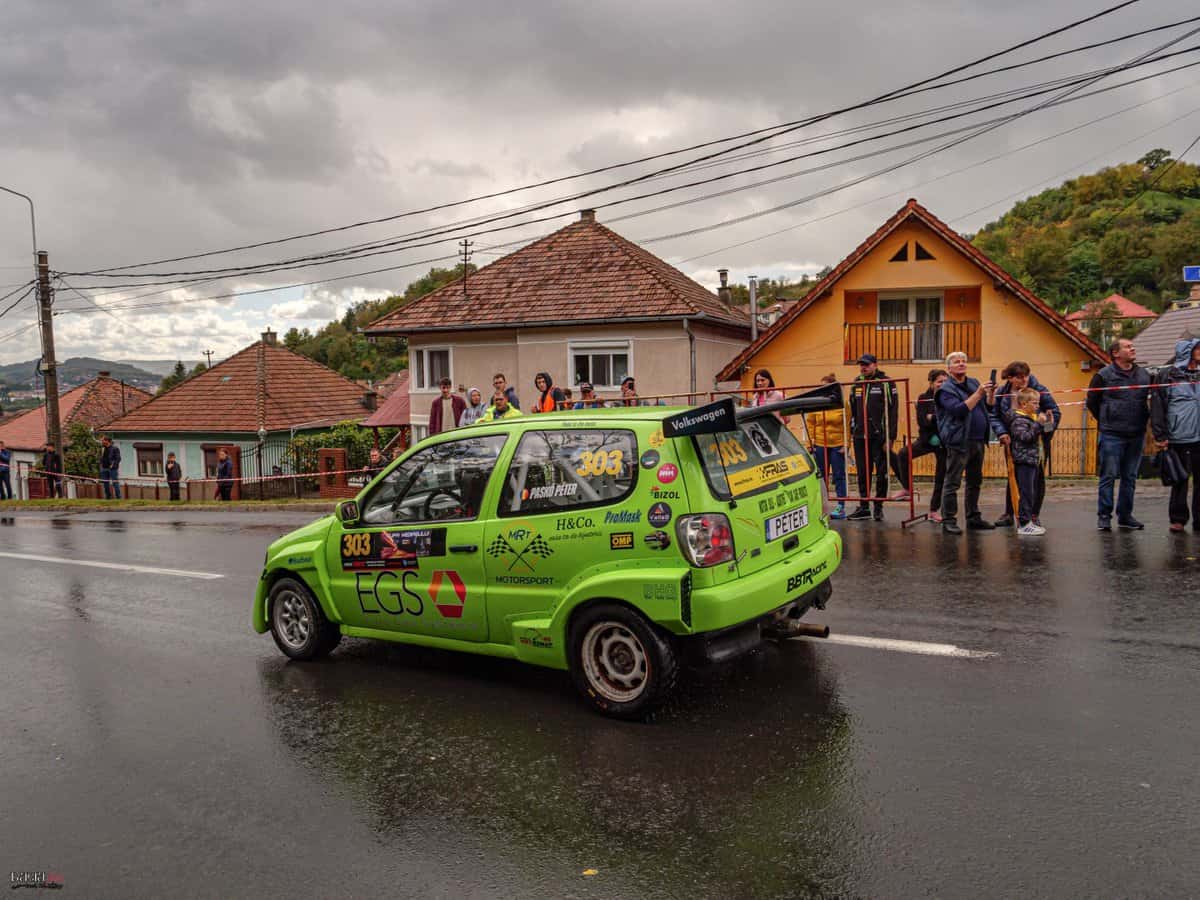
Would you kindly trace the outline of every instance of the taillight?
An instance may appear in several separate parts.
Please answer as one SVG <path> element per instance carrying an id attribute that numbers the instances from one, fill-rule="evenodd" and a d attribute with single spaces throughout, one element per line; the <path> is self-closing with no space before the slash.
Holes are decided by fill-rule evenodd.
<path id="1" fill-rule="evenodd" d="M 677 521 L 676 529 L 679 542 L 693 565 L 699 567 L 709 567 L 732 561 L 735 557 L 733 535 L 728 518 L 722 513 L 706 513 L 697 515 L 682 516 Z"/>

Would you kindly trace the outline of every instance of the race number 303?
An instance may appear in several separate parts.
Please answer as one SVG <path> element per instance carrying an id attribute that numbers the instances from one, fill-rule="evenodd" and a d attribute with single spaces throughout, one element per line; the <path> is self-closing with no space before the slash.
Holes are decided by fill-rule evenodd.
<path id="1" fill-rule="evenodd" d="M 769 542 L 808 526 L 808 506 L 804 505 L 772 517 L 765 521 L 766 539 Z"/>

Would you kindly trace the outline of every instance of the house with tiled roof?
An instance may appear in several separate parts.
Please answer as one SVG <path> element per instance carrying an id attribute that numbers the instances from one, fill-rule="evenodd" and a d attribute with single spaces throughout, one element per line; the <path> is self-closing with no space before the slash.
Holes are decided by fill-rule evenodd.
<path id="1" fill-rule="evenodd" d="M 412 421 L 417 437 L 423 432 L 441 377 L 449 377 L 461 395 L 474 386 L 490 392 L 494 373 L 503 373 L 526 409 L 534 398 L 534 375 L 547 371 L 558 386 L 573 388 L 578 399 L 578 384 L 590 381 L 601 398 L 617 398 L 623 378 L 634 375 L 640 396 L 679 395 L 710 390 L 721 362 L 748 343 L 750 325 L 747 312 L 728 307 L 714 294 L 662 260 L 597 222 L 592 210 L 583 211 L 578 221 L 401 307 L 367 326 L 367 336 L 408 338 Z"/>
<path id="2" fill-rule="evenodd" d="M 135 410 L 150 400 L 152 395 L 141 389 L 112 378 L 108 372 L 100 372 L 96 378 L 59 395 L 59 413 L 64 443 L 71 424 L 83 423 L 95 430 L 99 429 L 128 412 Z M 0 425 L 0 439 L 13 454 L 13 465 L 30 466 L 40 463 L 41 455 L 47 440 L 46 411 L 44 405 L 5 419 Z"/>
<path id="3" fill-rule="evenodd" d="M 122 451 L 124 477 L 162 478 L 166 455 L 174 451 L 186 479 L 215 478 L 218 451 L 224 448 L 233 460 L 236 476 L 252 480 L 292 472 L 286 453 L 290 440 L 298 434 L 323 429 L 344 421 L 360 422 L 375 410 L 375 394 L 321 364 L 279 346 L 274 332 L 266 331 L 262 339 L 102 428 Z M 197 500 L 214 493 L 211 483 L 188 493 Z"/>
<path id="4" fill-rule="evenodd" d="M 1080 309 L 1066 315 L 1066 320 L 1082 331 L 1094 337 L 1099 337 L 1101 333 L 1115 337 L 1132 334 L 1142 330 L 1158 317 L 1157 313 L 1117 293 L 1113 293 L 1107 297 L 1090 302 Z"/>
<path id="5" fill-rule="evenodd" d="M 754 370 L 768 368 L 779 386 L 815 385 L 830 372 L 846 383 L 858 375 L 857 359 L 871 353 L 890 377 L 910 379 L 910 401 L 926 388 L 929 370 L 942 367 L 949 352 L 965 351 L 972 374 L 985 379 L 992 368 L 1002 370 L 1010 361 L 1026 360 L 1039 380 L 1055 390 L 1086 387 L 1095 371 L 1107 362 L 1106 351 L 963 237 L 914 200 L 909 200 L 789 309 L 751 345 L 731 357 L 717 374 L 720 380 L 740 380 L 742 387 L 751 387 Z M 1081 404 L 1066 409 L 1063 430 L 1090 428 Z M 1078 447 L 1085 451 L 1089 443 L 1076 434 Z M 1066 452 L 1057 471 L 1066 472 Z"/>
<path id="6" fill-rule="evenodd" d="M 1200 284 L 1192 285 L 1189 297 L 1172 303 L 1168 309 L 1138 334 L 1134 340 L 1139 363 L 1152 367 L 1168 365 L 1175 360 L 1175 346 L 1178 341 L 1200 337 Z"/>

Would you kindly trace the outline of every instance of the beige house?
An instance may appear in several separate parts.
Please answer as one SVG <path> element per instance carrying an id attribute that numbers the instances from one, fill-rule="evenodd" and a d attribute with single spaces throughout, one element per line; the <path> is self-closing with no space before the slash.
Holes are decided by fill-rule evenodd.
<path id="1" fill-rule="evenodd" d="M 503 373 L 527 410 L 536 396 L 533 380 L 538 372 L 549 372 L 557 386 L 570 387 L 579 399 L 578 384 L 590 381 L 601 398 L 617 399 L 623 378 L 634 376 L 640 397 L 664 397 L 667 402 L 689 402 L 689 396 L 711 391 L 719 368 L 749 344 L 749 320 L 744 311 L 728 308 L 720 299 L 673 267 L 596 222 L 593 212 L 586 209 L 576 222 L 472 273 L 467 279 L 450 283 L 375 321 L 365 331 L 370 336 L 406 336 L 409 343 L 411 418 L 415 439 L 424 436 L 440 379 L 449 376 L 460 395 L 477 386 L 488 397 L 494 373 Z"/>

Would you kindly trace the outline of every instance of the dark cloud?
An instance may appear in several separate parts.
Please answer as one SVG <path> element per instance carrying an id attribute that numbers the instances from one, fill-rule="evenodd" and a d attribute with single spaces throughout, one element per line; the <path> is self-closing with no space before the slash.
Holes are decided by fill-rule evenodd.
<path id="1" fill-rule="evenodd" d="M 221 247 L 394 213 L 662 151 L 799 117 L 882 92 L 1091 12 L 1095 1 L 989 3 L 930 0 L 916 4 L 798 4 L 780 0 L 559 3 L 531 2 L 293 2 L 67 3 L 9 0 L 0 41 L 0 182 L 34 194 L 43 242 L 57 268 L 80 269 Z M 723 263 L 740 272 L 835 261 L 913 192 L 949 220 L 1102 153 L 1090 167 L 1137 156 L 1153 145 L 1180 149 L 1196 132 L 1195 118 L 1124 148 L 1123 140 L 1191 113 L 1200 95 L 1184 92 L 1078 134 L 941 181 L 931 180 L 955 168 L 1195 80 L 1185 73 L 1022 121 L 962 148 L 873 182 L 735 227 L 651 246 L 669 259 L 685 259 L 818 219 L 816 224 L 702 258 L 683 267 L 699 274 Z M 671 234 L 785 203 L 869 171 L 887 160 L 871 160 L 621 223 L 617 228 L 635 240 Z M 390 235 L 607 183 L 643 168 L 616 172 L 486 204 L 232 257 L 237 262 L 264 260 Z M 1194 14 L 1183 0 L 1139 5 L 1046 46 L 1055 49 Z M 1119 61 L 1162 40 L 1157 35 L 1033 71 L 963 87 L 954 98 Z M 26 213 L 13 198 L 0 197 L 0 266 L 24 264 L 28 259 Z M 454 252 L 451 245 L 278 276 L 283 284 Z M 330 291 L 401 289 L 417 270 L 333 282 Z M 479 246 L 533 237 L 555 227 L 552 222 L 478 239 Z M 889 114 L 938 102 L 940 94 L 888 108 Z M 971 229 L 1006 208 L 1001 204 L 958 225 Z M 641 202 L 601 213 L 604 221 L 648 205 Z M 819 126 L 829 129 L 868 118 L 861 114 Z M 294 291 L 274 299 L 283 304 L 303 299 Z M 246 318 L 247 340 L 263 324 Z"/>

